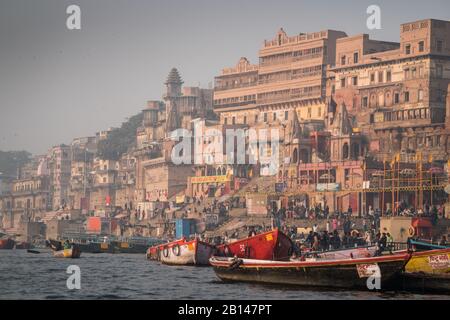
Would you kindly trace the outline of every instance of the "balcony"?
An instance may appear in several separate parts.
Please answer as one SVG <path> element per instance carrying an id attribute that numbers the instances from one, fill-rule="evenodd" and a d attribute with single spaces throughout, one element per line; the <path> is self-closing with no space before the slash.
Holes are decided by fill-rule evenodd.
<path id="1" fill-rule="evenodd" d="M 219 91 L 234 90 L 232 89 L 246 88 L 255 86 L 259 83 L 255 82 L 252 82 L 248 83 L 240 83 L 231 85 L 219 86 L 215 86 L 214 91 L 218 92 Z"/>
<path id="2" fill-rule="evenodd" d="M 321 53 L 317 53 L 315 54 L 299 56 L 296 56 L 292 58 L 292 62 L 294 62 L 308 60 L 313 59 L 320 58 L 324 55 Z"/>
<path id="3" fill-rule="evenodd" d="M 245 106 L 255 104 L 256 104 L 256 101 L 254 100 L 250 100 L 248 101 L 244 101 L 231 103 L 215 104 L 214 103 L 214 107 L 215 109 L 222 108 L 227 108 Z"/>
<path id="4" fill-rule="evenodd" d="M 269 97 L 257 99 L 257 103 L 260 104 L 270 104 L 274 103 L 287 102 L 293 100 L 301 100 L 308 99 L 313 97 L 317 97 L 317 98 L 321 97 L 321 92 L 319 89 L 318 91 L 314 91 L 303 93 L 298 93 L 292 94 L 292 93 L 280 95 L 272 97 Z"/>

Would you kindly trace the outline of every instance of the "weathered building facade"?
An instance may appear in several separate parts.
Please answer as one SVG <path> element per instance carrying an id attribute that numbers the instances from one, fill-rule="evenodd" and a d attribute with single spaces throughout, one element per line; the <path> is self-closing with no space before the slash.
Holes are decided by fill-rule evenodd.
<path id="1" fill-rule="evenodd" d="M 355 124 L 370 140 L 369 152 L 381 160 L 392 159 L 393 155 L 400 153 L 403 161 L 410 161 L 419 150 L 424 158 L 442 161 L 446 161 L 448 149 L 445 125 L 445 112 L 447 91 L 450 80 L 450 22 L 430 19 L 402 24 L 400 32 L 400 43 L 392 43 L 370 40 L 367 34 L 339 39 L 337 43 L 336 66 L 331 71 L 331 94 L 336 103 L 344 102 Z"/>

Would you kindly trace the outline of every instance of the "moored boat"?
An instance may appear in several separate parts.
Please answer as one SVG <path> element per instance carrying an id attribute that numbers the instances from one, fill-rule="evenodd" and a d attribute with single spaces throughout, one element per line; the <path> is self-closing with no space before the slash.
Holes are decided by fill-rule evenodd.
<path id="1" fill-rule="evenodd" d="M 404 290 L 425 293 L 423 292 L 443 293 L 450 294 L 450 273 L 443 274 L 435 273 L 437 274 L 416 272 L 412 273 L 405 272 L 401 274 L 399 282 L 400 287 Z"/>
<path id="2" fill-rule="evenodd" d="M 81 250 L 77 246 L 73 246 L 73 247 L 69 249 L 65 249 L 53 252 L 54 257 L 61 258 L 79 258 L 81 254 Z"/>
<path id="3" fill-rule="evenodd" d="M 404 267 L 411 255 L 406 253 L 377 257 L 353 259 L 342 259 L 322 261 L 302 261 L 298 262 L 290 261 L 275 261 L 233 258 L 213 257 L 209 260 L 216 274 L 222 281 L 249 282 L 254 282 L 272 284 L 295 285 L 313 287 L 327 287 L 363 289 L 368 289 L 368 277 L 375 277 L 375 283 L 379 281 L 379 288 L 382 289 L 389 287 L 392 282 Z"/>
<path id="4" fill-rule="evenodd" d="M 146 237 L 131 237 L 127 238 L 123 237 L 107 236 L 92 235 L 80 233 L 66 233 L 61 237 L 60 241 L 56 240 L 56 242 L 61 242 L 62 244 L 65 240 L 69 240 L 72 243 L 80 247 L 81 251 L 85 253 L 107 253 L 114 254 L 118 253 L 123 254 L 141 254 L 146 253 L 148 247 L 157 244 L 163 243 L 161 239 Z"/>
<path id="5" fill-rule="evenodd" d="M 9 238 L 3 238 L 5 239 L 0 239 L 0 249 L 13 249 L 15 244 L 15 241 L 13 239 Z"/>
<path id="6" fill-rule="evenodd" d="M 404 271 L 399 279 L 398 284 L 403 290 L 423 292 L 437 292 L 450 293 L 450 248 L 413 252 L 411 258 L 406 265 Z"/>
<path id="7" fill-rule="evenodd" d="M 153 247 L 148 249 L 147 253 L 147 257 L 152 260 L 160 260 L 163 264 L 174 265 L 208 265 L 210 257 L 214 254 L 215 250 L 214 246 L 205 242 L 196 239 L 189 241 L 181 239 L 166 244 Z"/>
<path id="8" fill-rule="evenodd" d="M 262 260 L 289 260 L 293 252 L 293 244 L 290 238 L 276 228 L 274 230 L 243 239 L 234 242 L 221 245 L 217 247 L 217 256 L 233 257 Z"/>
<path id="9" fill-rule="evenodd" d="M 307 254 L 310 256 L 323 260 L 330 260 L 349 259 L 366 258 L 373 257 L 377 250 L 377 246 L 370 246 L 366 247 L 360 247 L 343 249 L 339 250 L 335 250 L 320 252 L 313 252 Z M 295 258 L 290 260 L 296 260 Z"/>
<path id="10" fill-rule="evenodd" d="M 28 242 L 16 242 L 15 248 L 17 249 L 26 250 L 30 249 L 32 248 L 32 244 Z"/>
<path id="11" fill-rule="evenodd" d="M 412 254 L 411 258 L 405 267 L 405 273 L 418 273 L 437 274 L 441 274 L 450 273 L 450 247 L 445 249 L 439 249 L 416 252 Z"/>

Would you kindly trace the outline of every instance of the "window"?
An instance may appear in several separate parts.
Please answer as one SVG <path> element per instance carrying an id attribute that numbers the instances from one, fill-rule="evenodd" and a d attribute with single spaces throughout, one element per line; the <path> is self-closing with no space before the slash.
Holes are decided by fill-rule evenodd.
<path id="1" fill-rule="evenodd" d="M 405 102 L 409 102 L 409 93 L 407 90 L 404 94 L 404 100 Z"/>
<path id="2" fill-rule="evenodd" d="M 225 116 L 224 120 L 224 124 L 227 125 L 228 124 L 228 120 Z"/>
<path id="3" fill-rule="evenodd" d="M 247 124 L 247 116 L 244 116 L 243 121 L 244 124 Z"/>
<path id="4" fill-rule="evenodd" d="M 359 57 L 358 51 L 357 53 L 356 51 L 353 55 L 353 59 L 355 64 L 358 63 Z"/>
<path id="5" fill-rule="evenodd" d="M 416 68 L 412 68 L 412 78 L 416 78 Z"/>
<path id="6" fill-rule="evenodd" d="M 436 67 L 436 77 L 438 78 L 442 78 L 443 76 L 443 66 L 439 64 L 437 64 Z"/>
<path id="7" fill-rule="evenodd" d="M 399 103 L 399 93 L 395 93 L 394 96 L 394 103 L 397 104 Z"/>
<path id="8" fill-rule="evenodd" d="M 346 83 L 346 79 L 344 78 L 342 78 L 341 81 L 341 88 L 344 88 Z"/>
<path id="9" fill-rule="evenodd" d="M 378 80 L 380 83 L 384 82 L 384 75 L 383 71 L 379 71 L 378 74 Z"/>
<path id="10" fill-rule="evenodd" d="M 418 99 L 419 101 L 423 101 L 423 91 L 424 90 L 420 89 L 418 91 Z"/>
<path id="11" fill-rule="evenodd" d="M 352 84 L 353 86 L 357 86 L 358 84 L 358 77 L 354 76 L 356 77 L 352 77 Z"/>
<path id="12" fill-rule="evenodd" d="M 443 48 L 443 41 L 441 40 L 437 40 L 436 43 L 436 49 L 438 52 L 442 52 Z"/>
<path id="13" fill-rule="evenodd" d="M 370 81 L 371 83 L 375 82 L 375 73 L 371 73 L 370 76 Z"/>
<path id="14" fill-rule="evenodd" d="M 236 124 L 236 120 L 234 115 L 232 118 L 232 124 L 235 125 Z"/>
<path id="15" fill-rule="evenodd" d="M 367 97 L 363 97 L 362 104 L 362 106 L 366 108 L 368 105 L 368 97 L 366 96 Z"/>
<path id="16" fill-rule="evenodd" d="M 267 113 L 264 113 L 264 122 L 267 122 L 268 120 L 268 118 Z"/>
<path id="17" fill-rule="evenodd" d="M 285 120 L 288 120 L 288 111 L 285 111 L 285 115 L 284 116 Z"/>
<path id="18" fill-rule="evenodd" d="M 405 45 L 405 54 L 409 55 L 410 53 L 411 55 L 411 46 L 412 45 L 409 44 Z"/>
<path id="19" fill-rule="evenodd" d="M 405 79 L 409 79 L 410 77 L 410 69 L 408 68 L 404 70 L 405 74 Z"/>
<path id="20" fill-rule="evenodd" d="M 255 118 L 254 122 L 255 121 L 256 124 L 258 121 L 258 116 L 256 113 Z"/>
<path id="21" fill-rule="evenodd" d="M 275 111 L 273 114 L 273 120 L 274 122 L 277 118 L 277 115 Z"/>
<path id="22" fill-rule="evenodd" d="M 419 77 L 422 77 L 423 75 L 423 67 L 419 67 Z"/>
<path id="23" fill-rule="evenodd" d="M 424 41 L 420 41 L 419 44 L 419 52 L 423 52 L 424 50 Z"/>
<path id="24" fill-rule="evenodd" d="M 391 82 L 392 80 L 392 74 L 390 70 L 386 71 L 386 80 L 387 82 Z"/>
<path id="25" fill-rule="evenodd" d="M 345 65 L 346 63 L 346 56 L 344 55 L 342 56 L 341 57 L 341 65 Z"/>

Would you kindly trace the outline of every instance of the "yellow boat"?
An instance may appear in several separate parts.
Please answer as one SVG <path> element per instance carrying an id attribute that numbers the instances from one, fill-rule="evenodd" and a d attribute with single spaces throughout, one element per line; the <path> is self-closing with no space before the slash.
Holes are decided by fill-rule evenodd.
<path id="1" fill-rule="evenodd" d="M 73 248 L 56 251 L 53 252 L 54 257 L 63 258 L 79 258 L 81 254 L 81 252 L 79 248 L 77 247 L 73 247 Z"/>
<path id="2" fill-rule="evenodd" d="M 419 252 L 414 252 L 405 267 L 405 272 L 410 273 L 418 273 L 437 274 L 441 274 L 450 273 L 450 248 L 445 249 L 438 249 Z"/>

